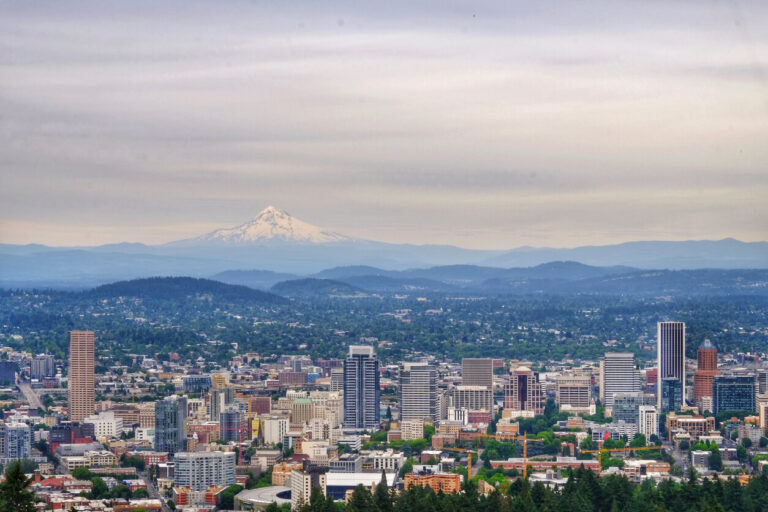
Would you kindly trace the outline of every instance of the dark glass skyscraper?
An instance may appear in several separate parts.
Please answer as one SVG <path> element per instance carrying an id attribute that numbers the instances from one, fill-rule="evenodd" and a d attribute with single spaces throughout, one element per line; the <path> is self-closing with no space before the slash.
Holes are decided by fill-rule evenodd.
<path id="1" fill-rule="evenodd" d="M 756 382 L 754 376 L 746 375 L 741 376 L 718 376 L 713 379 L 712 391 L 713 393 L 713 412 L 715 415 L 726 411 L 743 411 L 752 412 L 756 411 L 756 399 L 755 401 Z"/>
<path id="2" fill-rule="evenodd" d="M 379 363 L 372 346 L 349 346 L 349 354 L 344 363 L 344 427 L 352 429 L 379 429 L 380 411 Z"/>
<path id="3" fill-rule="evenodd" d="M 242 416 L 239 407 L 236 405 L 232 404 L 226 406 L 221 412 L 219 416 L 220 428 L 220 439 L 224 441 L 234 441 L 239 442 L 241 439 L 241 424 Z"/>
<path id="4" fill-rule="evenodd" d="M 661 412 L 679 411 L 682 407 L 683 403 L 683 386 L 680 380 L 673 378 L 666 378 L 661 380 L 661 386 L 659 392 L 661 399 Z"/>
<path id="5" fill-rule="evenodd" d="M 187 401 L 185 397 L 171 396 L 155 403 L 155 450 L 172 454 L 185 450 L 186 440 L 184 425 L 186 419 L 187 409 Z"/>

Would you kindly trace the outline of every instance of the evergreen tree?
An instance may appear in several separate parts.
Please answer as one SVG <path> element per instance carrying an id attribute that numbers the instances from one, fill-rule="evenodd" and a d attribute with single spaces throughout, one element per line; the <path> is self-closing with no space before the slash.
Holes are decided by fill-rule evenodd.
<path id="1" fill-rule="evenodd" d="M 10 463 L 5 473 L 5 481 L 0 484 L 0 510 L 18 512 L 35 512 L 36 510 L 34 503 L 34 494 L 27 489 L 33 479 L 28 477 L 22 472 L 20 463 L 17 461 Z"/>
<path id="2" fill-rule="evenodd" d="M 374 504 L 379 512 L 393 512 L 393 504 L 389 492 L 389 488 L 387 483 L 386 474 L 383 469 L 381 475 L 381 480 L 375 489 L 373 500 Z"/>

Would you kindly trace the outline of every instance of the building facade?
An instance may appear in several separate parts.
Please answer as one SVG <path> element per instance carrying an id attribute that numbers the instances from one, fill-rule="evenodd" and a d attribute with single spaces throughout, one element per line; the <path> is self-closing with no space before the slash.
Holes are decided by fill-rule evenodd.
<path id="1" fill-rule="evenodd" d="M 54 377 L 56 374 L 56 370 L 54 358 L 52 355 L 44 354 L 39 354 L 31 361 L 30 370 L 30 375 L 32 379 L 42 380 L 48 377 Z"/>
<path id="2" fill-rule="evenodd" d="M 600 362 L 600 400 L 603 405 L 608 408 L 613 408 L 613 395 L 619 393 L 636 393 L 640 391 L 640 381 L 639 374 L 635 367 L 634 354 L 630 353 L 624 353 L 608 352 Z"/>
<path id="3" fill-rule="evenodd" d="M 187 486 L 193 490 L 200 491 L 208 489 L 211 485 L 220 486 L 229 486 L 235 484 L 235 452 L 180 452 L 175 454 L 174 486 Z"/>
<path id="4" fill-rule="evenodd" d="M 739 376 L 718 376 L 713 379 L 713 408 L 712 413 L 716 415 L 722 412 L 729 411 L 739 411 L 756 412 L 756 382 L 754 376 L 748 375 L 741 375 Z"/>
<path id="5" fill-rule="evenodd" d="M 658 322 L 657 327 L 657 362 L 658 372 L 657 397 L 657 409 L 662 410 L 662 392 L 661 387 L 663 379 L 672 378 L 679 380 L 682 386 L 682 404 L 686 404 L 685 387 L 686 380 L 685 363 L 685 324 L 681 322 Z"/>
<path id="6" fill-rule="evenodd" d="M 467 386 L 483 386 L 493 390 L 493 359 L 489 358 L 462 358 L 462 385 Z"/>
<path id="7" fill-rule="evenodd" d="M 437 372 L 435 367 L 419 363 L 405 363 L 400 371 L 400 420 L 414 420 L 437 421 Z"/>
<path id="8" fill-rule="evenodd" d="M 504 408 L 512 411 L 512 416 L 531 416 L 543 413 L 543 392 L 538 373 L 525 366 L 521 366 L 510 374 L 508 383 L 505 385 L 504 394 Z"/>
<path id="9" fill-rule="evenodd" d="M 712 385 L 714 377 L 721 375 L 717 367 L 717 351 L 708 338 L 697 351 L 697 369 L 694 374 L 694 404 L 702 408 L 701 400 L 705 397 L 712 397 Z"/>
<path id="10" fill-rule="evenodd" d="M 95 343 L 95 333 L 91 331 L 70 331 L 69 375 L 68 379 L 69 397 L 69 419 L 75 421 L 79 421 L 93 414 L 95 409 L 94 347 Z"/>
<path id="11" fill-rule="evenodd" d="M 379 362 L 371 346 L 353 346 L 349 346 L 349 354 L 344 363 L 344 427 L 352 429 L 378 429 L 380 422 L 380 391 Z"/>
<path id="12" fill-rule="evenodd" d="M 179 452 L 184 451 L 186 442 L 186 436 L 185 429 L 187 406 L 185 397 L 171 396 L 155 403 L 155 438 L 154 447 L 156 451 L 165 452 L 172 454 Z"/>
<path id="13" fill-rule="evenodd" d="M 559 375 L 556 380 L 556 400 L 561 410 L 578 412 L 583 411 L 588 412 L 590 407 L 592 391 L 591 379 L 589 376 L 571 375 Z"/>
<path id="14" fill-rule="evenodd" d="M 682 407 L 683 403 L 683 384 L 678 378 L 665 378 L 660 380 L 660 394 L 661 412 L 679 411 Z"/>

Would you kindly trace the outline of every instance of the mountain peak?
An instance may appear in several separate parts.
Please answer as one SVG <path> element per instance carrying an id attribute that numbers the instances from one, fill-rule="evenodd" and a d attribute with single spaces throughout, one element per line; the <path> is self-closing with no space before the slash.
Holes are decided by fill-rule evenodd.
<path id="1" fill-rule="evenodd" d="M 329 243 L 350 240 L 346 236 L 326 230 L 293 217 L 289 213 L 274 206 L 270 205 L 257 214 L 253 219 L 238 226 L 231 228 L 219 229 L 197 238 L 196 241 L 234 243 L 239 244 L 272 241 L 277 241 L 307 243 Z"/>

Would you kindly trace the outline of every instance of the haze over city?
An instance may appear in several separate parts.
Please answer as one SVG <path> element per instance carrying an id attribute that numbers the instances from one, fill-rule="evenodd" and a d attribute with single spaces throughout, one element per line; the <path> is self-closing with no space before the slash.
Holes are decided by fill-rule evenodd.
<path id="1" fill-rule="evenodd" d="M 565 247 L 639 240 L 737 239 L 745 241 L 768 240 L 768 73 L 768 4 L 756 2 L 556 2 L 390 3 L 365 7 L 353 2 L 275 4 L 270 2 L 19 2 L 0 5 L 0 169 L 0 244 L 96 245 L 113 242 L 165 243 L 240 224 L 272 203 L 311 223 L 353 237 L 399 243 L 451 244 L 474 249 L 507 249 L 524 245 Z"/>

